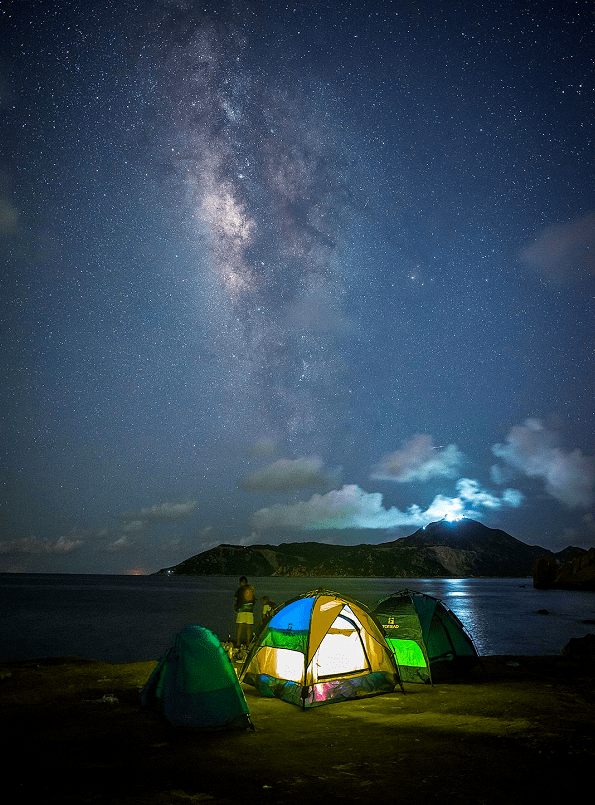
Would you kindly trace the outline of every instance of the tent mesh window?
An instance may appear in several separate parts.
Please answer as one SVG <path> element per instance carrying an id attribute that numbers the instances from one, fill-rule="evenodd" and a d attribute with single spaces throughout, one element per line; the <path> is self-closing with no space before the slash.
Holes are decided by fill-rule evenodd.
<path id="1" fill-rule="evenodd" d="M 333 623 L 323 640 L 314 658 L 318 679 L 359 674 L 369 670 L 369 665 L 357 625 L 351 620 L 340 614 Z"/>

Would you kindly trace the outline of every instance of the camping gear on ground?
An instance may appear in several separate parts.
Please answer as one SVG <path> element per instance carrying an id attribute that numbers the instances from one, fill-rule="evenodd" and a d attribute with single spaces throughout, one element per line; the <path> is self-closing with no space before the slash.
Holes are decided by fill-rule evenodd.
<path id="1" fill-rule="evenodd" d="M 441 600 L 426 594 L 405 589 L 378 601 L 371 609 L 384 630 L 388 645 L 394 652 L 401 675 L 401 679 L 408 682 L 431 683 L 447 678 L 456 672 L 468 669 L 480 661 L 471 637 L 455 614 Z"/>
<path id="2" fill-rule="evenodd" d="M 227 653 L 214 633 L 200 625 L 188 625 L 175 636 L 172 646 L 163 655 L 141 692 L 141 705 L 155 707 L 173 726 L 184 726 L 205 729 L 252 727 L 247 704 L 233 665 Z"/>
<path id="3" fill-rule="evenodd" d="M 320 589 L 298 596 L 275 609 L 272 616 L 260 629 L 255 637 L 239 676 L 240 680 L 253 685 L 261 695 L 279 698 L 305 708 L 340 700 L 359 698 L 393 691 L 396 684 L 402 685 L 394 656 L 387 644 L 379 624 L 366 606 L 354 600 L 330 591 Z"/>

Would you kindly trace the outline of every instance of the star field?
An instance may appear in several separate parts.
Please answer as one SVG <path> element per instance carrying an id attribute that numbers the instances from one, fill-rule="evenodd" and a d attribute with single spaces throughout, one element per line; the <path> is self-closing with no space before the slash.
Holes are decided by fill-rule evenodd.
<path id="1" fill-rule="evenodd" d="M 105 2 L 89 5 L 12 2 L 0 12 L 0 225 L 3 418 L 0 571 L 149 573 L 220 543 L 347 538 L 341 529 L 366 529 L 364 542 L 392 539 L 449 514 L 466 514 L 529 543 L 554 549 L 595 543 L 595 415 L 593 410 L 595 270 L 595 15 L 590 3 L 424 3 Z"/>

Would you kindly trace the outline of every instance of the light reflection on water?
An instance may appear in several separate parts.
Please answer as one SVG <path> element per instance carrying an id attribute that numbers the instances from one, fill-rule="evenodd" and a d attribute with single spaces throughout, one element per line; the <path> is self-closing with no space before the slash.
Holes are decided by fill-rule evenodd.
<path id="1" fill-rule="evenodd" d="M 215 631 L 223 641 L 234 630 L 233 593 L 237 586 L 236 577 L 95 576 L 17 575 L 0 575 L 0 610 L 10 616 L 0 620 L 0 660 L 72 655 L 100 659 L 110 662 L 126 662 L 156 659 L 168 648 L 176 632 L 188 623 L 197 623 Z M 398 590 L 409 589 L 435 596 L 452 609 L 471 635 L 480 654 L 544 655 L 558 654 L 571 637 L 580 637 L 595 630 L 595 624 L 584 624 L 585 619 L 595 621 L 595 593 L 535 590 L 530 579 L 431 579 L 293 578 L 263 577 L 249 579 L 256 587 L 258 601 L 264 593 L 279 604 L 299 594 L 321 587 L 352 597 L 369 606 Z M 539 609 L 548 609 L 549 615 L 538 614 Z"/>

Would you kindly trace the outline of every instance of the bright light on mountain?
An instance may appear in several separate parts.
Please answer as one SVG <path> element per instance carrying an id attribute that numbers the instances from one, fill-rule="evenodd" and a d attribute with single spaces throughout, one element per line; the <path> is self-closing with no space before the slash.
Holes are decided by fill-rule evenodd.
<path id="1" fill-rule="evenodd" d="M 464 515 L 452 513 L 448 513 L 444 518 L 442 518 L 448 522 L 458 522 L 464 519 Z"/>
<path id="2" fill-rule="evenodd" d="M 460 498 L 456 497 L 451 499 L 444 499 L 442 502 L 442 519 L 447 522 L 457 522 L 464 518 L 465 503 Z"/>

